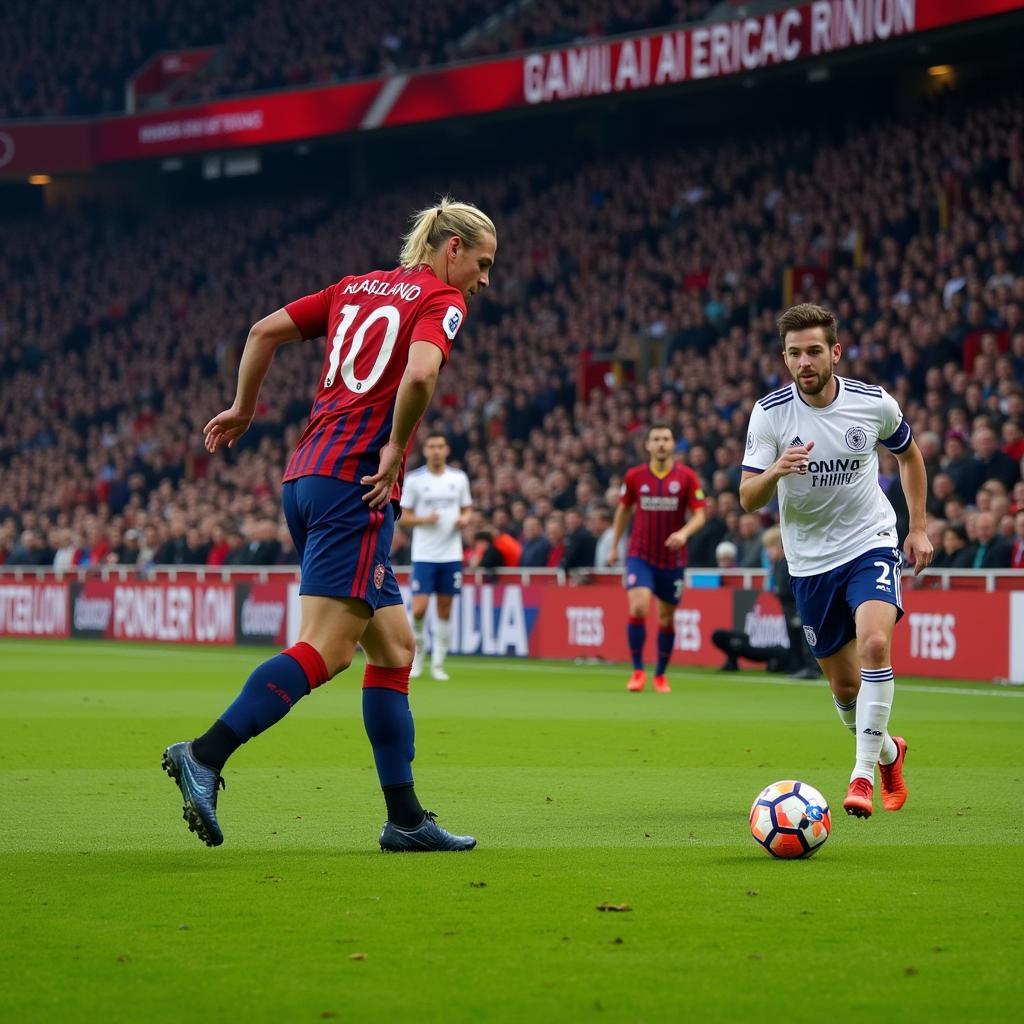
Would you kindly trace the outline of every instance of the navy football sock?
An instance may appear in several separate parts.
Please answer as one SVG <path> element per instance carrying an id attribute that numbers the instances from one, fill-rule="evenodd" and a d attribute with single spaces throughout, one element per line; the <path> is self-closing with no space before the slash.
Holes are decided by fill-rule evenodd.
<path id="1" fill-rule="evenodd" d="M 660 676 L 665 674 L 673 650 L 675 634 L 673 629 L 669 629 L 659 628 L 657 639 L 657 662 L 655 675 Z"/>
<path id="2" fill-rule="evenodd" d="M 411 666 L 393 669 L 367 664 L 363 684 L 363 709 L 364 727 L 372 746 L 376 768 L 387 806 L 389 820 L 401 828 L 411 828 L 420 824 L 424 812 L 415 794 L 413 783 L 412 762 L 415 755 L 415 727 L 408 700 L 408 682 Z"/>
<path id="3" fill-rule="evenodd" d="M 253 670 L 237 698 L 220 717 L 219 722 L 233 734 L 241 745 L 282 719 L 296 702 L 327 679 L 326 667 L 319 653 L 308 644 L 299 643 L 267 660 Z M 230 755 L 223 742 L 224 733 L 215 726 L 208 733 L 193 742 L 193 752 L 198 759 L 219 771 L 223 766 L 223 759 L 219 765 L 215 762 Z"/>
<path id="4" fill-rule="evenodd" d="M 644 617 L 629 617 L 627 631 L 628 644 L 634 670 L 644 670 L 643 654 L 646 638 L 646 629 Z"/>

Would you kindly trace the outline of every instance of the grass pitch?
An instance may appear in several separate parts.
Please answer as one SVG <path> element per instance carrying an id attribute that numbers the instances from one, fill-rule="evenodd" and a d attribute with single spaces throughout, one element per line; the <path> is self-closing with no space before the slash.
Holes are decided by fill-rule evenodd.
<path id="1" fill-rule="evenodd" d="M 909 740 L 907 808 L 863 822 L 845 817 L 840 806 L 852 760 L 852 739 L 836 718 L 826 689 L 765 676 L 674 671 L 672 695 L 625 694 L 622 668 L 452 658 L 450 684 L 414 683 L 419 794 L 450 829 L 477 834 L 480 848 L 466 855 L 384 856 L 375 845 L 384 814 L 360 717 L 358 667 L 301 703 L 285 722 L 240 750 L 228 767 L 220 806 L 226 845 L 206 850 L 183 826 L 178 792 L 158 767 L 163 746 L 198 733 L 225 707 L 264 652 L 61 642 L 0 641 L 0 956 L 0 1019 L 7 1021 L 445 1021 L 452 1022 L 828 1020 L 986 1021 L 1015 1019 L 1024 995 L 1024 904 L 1022 804 L 1024 692 L 900 679 L 892 726 Z M 833 835 L 810 861 L 773 862 L 748 837 L 747 810 L 761 787 L 785 776 L 803 778 L 823 791 L 833 808 Z M 630 911 L 598 911 L 603 903 L 628 904 Z"/>

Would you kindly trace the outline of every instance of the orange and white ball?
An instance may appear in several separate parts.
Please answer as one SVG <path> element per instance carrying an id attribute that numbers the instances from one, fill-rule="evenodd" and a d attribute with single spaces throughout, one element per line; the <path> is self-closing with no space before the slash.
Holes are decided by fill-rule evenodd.
<path id="1" fill-rule="evenodd" d="M 821 793 L 809 784 L 794 780 L 784 780 L 768 785 L 756 798 L 750 810 L 750 830 L 755 841 L 772 856 L 784 859 L 805 858 L 816 852 L 828 837 L 831 823 L 829 807 Z"/>

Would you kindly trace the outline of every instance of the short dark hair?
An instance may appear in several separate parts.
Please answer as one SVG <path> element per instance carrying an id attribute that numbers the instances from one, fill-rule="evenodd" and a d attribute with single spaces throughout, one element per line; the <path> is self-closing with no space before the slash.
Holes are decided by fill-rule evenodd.
<path id="1" fill-rule="evenodd" d="M 667 423 L 654 423 L 649 426 L 645 434 L 645 441 L 649 440 L 652 433 L 657 430 L 667 430 L 672 436 L 674 441 L 676 435 L 673 427 Z"/>
<path id="2" fill-rule="evenodd" d="M 826 340 L 830 346 L 837 344 L 838 338 L 836 317 L 831 311 L 822 306 L 810 303 L 802 303 L 789 308 L 777 319 L 777 328 L 784 347 L 787 334 L 792 331 L 798 331 L 815 327 L 823 328 Z"/>
<path id="3" fill-rule="evenodd" d="M 441 439 L 444 443 L 450 447 L 446 434 L 440 431 L 430 431 L 424 438 L 422 443 L 425 446 L 427 442 L 436 438 Z"/>

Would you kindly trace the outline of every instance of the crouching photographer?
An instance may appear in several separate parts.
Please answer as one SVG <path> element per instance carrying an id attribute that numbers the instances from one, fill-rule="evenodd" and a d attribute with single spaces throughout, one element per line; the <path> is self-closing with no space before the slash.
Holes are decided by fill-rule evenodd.
<path id="1" fill-rule="evenodd" d="M 712 641 L 726 656 L 726 661 L 721 667 L 721 671 L 738 671 L 740 658 L 765 663 L 768 672 L 786 673 L 795 678 L 819 679 L 821 671 L 807 645 L 792 589 L 791 580 L 783 550 L 780 528 L 772 527 L 765 531 L 762 540 L 768 571 L 764 589 L 776 595 L 781 606 L 790 646 L 756 646 L 746 632 L 720 629 L 712 633 Z"/>

